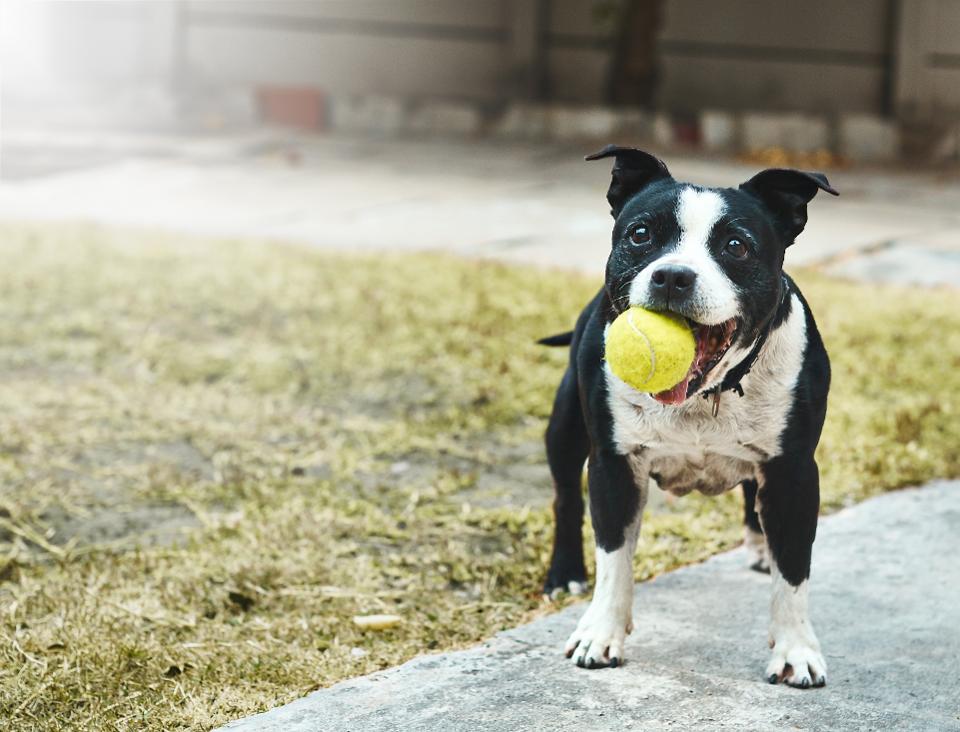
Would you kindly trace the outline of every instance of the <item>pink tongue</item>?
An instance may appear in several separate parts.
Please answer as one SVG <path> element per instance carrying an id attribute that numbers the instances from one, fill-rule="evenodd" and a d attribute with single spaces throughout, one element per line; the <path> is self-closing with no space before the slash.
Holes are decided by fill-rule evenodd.
<path id="1" fill-rule="evenodd" d="M 654 399 L 663 404 L 674 405 L 681 403 L 686 399 L 688 385 L 692 374 L 688 372 L 687 376 L 681 382 L 671 389 L 657 393 L 653 395 Z"/>
<path id="2" fill-rule="evenodd" d="M 698 371 L 705 358 L 706 341 L 709 329 L 702 325 L 696 335 L 696 342 L 697 346 L 694 361 L 683 380 L 671 389 L 654 394 L 653 398 L 662 404 L 675 405 L 684 402 L 687 396 L 687 389 L 694 373 Z"/>

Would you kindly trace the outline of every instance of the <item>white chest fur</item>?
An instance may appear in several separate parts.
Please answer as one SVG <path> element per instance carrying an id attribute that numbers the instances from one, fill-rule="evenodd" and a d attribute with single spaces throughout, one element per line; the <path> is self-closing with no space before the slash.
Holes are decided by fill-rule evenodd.
<path id="1" fill-rule="evenodd" d="M 728 392 L 723 394 L 718 414 L 714 417 L 712 400 L 696 395 L 677 406 L 662 405 L 647 394 L 636 391 L 605 369 L 614 428 L 614 442 L 622 455 L 643 451 L 651 472 L 659 474 L 661 487 L 677 494 L 696 489 L 706 493 L 718 493 L 733 487 L 742 479 L 753 476 L 757 464 L 780 453 L 780 441 L 792 403 L 792 393 L 799 375 L 806 343 L 806 320 L 802 303 L 794 294 L 790 316 L 769 337 L 750 372 L 742 381 L 744 397 Z M 727 353 L 731 365 L 744 356 L 744 351 Z M 711 375 L 714 380 L 721 378 L 726 369 L 721 363 Z"/>

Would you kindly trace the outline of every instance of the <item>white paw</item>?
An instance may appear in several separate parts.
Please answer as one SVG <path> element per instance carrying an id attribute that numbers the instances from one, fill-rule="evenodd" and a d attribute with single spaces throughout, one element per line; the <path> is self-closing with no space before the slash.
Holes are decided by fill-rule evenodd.
<path id="1" fill-rule="evenodd" d="M 598 608 L 592 603 L 565 645 L 566 656 L 573 659 L 577 666 L 584 668 L 616 667 L 622 664 L 624 657 L 624 646 L 626 635 L 632 632 L 633 626 L 628 613 L 618 613 L 605 608 Z"/>
<path id="2" fill-rule="evenodd" d="M 744 527 L 744 544 L 748 554 L 748 560 L 750 568 L 756 571 L 766 573 L 770 573 L 770 565 L 769 552 L 765 536 L 761 533 L 753 531 L 748 527 Z"/>
<path id="3" fill-rule="evenodd" d="M 563 587 L 554 587 L 546 598 L 550 601 L 555 601 L 559 599 L 564 592 L 572 596 L 578 596 L 584 594 L 587 590 L 589 586 L 586 582 L 581 582 L 573 580 L 567 582 L 565 590 Z"/>
<path id="4" fill-rule="evenodd" d="M 816 638 L 812 636 L 805 638 L 799 634 L 787 632 L 771 640 L 773 652 L 765 673 L 767 679 L 772 685 L 782 681 L 791 686 L 800 688 L 820 687 L 826 685 L 826 663 Z"/>

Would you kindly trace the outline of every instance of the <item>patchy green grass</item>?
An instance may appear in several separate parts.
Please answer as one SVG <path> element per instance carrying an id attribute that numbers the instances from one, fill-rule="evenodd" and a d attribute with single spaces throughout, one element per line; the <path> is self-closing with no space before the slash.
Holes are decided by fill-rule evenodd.
<path id="1" fill-rule="evenodd" d="M 566 352 L 533 346 L 534 338 L 567 328 L 598 282 L 572 275 L 430 256 L 360 258 L 245 242 L 222 242 L 88 227 L 5 225 L 0 234 L 0 561 L 0 718 L 5 729 L 205 729 L 292 699 L 338 680 L 402 662 L 415 654 L 470 644 L 543 611 L 538 590 L 549 553 L 551 487 L 539 448 L 540 436 Z M 808 275 L 799 278 L 816 311 L 834 361 L 835 381 L 821 456 L 824 506 L 830 510 L 880 492 L 939 476 L 960 476 L 960 294 L 850 285 Z M 733 546 L 739 541 L 739 499 L 729 494 L 716 500 L 691 496 L 657 509 L 645 524 L 635 572 L 642 579 Z M 398 613 L 405 623 L 388 631 L 362 632 L 350 616 L 371 612 Z"/>

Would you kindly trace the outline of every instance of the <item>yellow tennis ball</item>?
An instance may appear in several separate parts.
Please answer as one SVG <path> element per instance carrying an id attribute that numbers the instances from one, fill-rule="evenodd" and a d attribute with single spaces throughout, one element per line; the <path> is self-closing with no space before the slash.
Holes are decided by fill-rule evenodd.
<path id="1" fill-rule="evenodd" d="M 612 372 L 623 381 L 639 391 L 655 394 L 672 388 L 683 380 L 694 361 L 696 349 L 695 337 L 686 321 L 681 317 L 672 313 L 655 312 L 638 307 L 632 307 L 619 315 L 610 326 L 606 334 L 605 358 Z"/>

